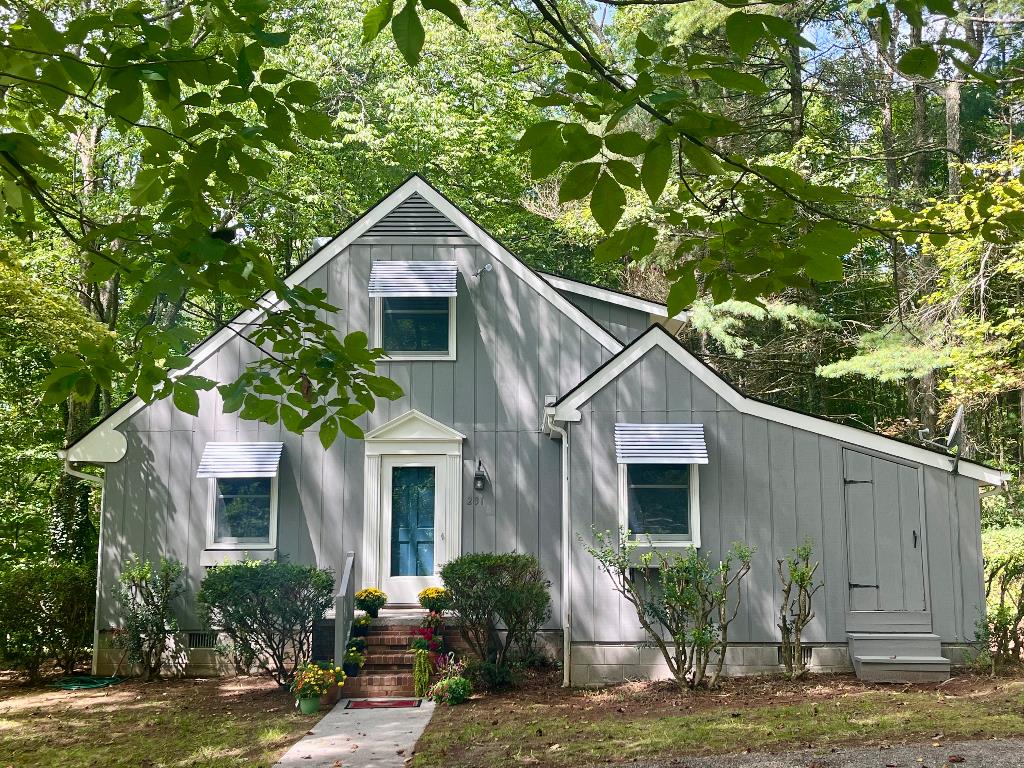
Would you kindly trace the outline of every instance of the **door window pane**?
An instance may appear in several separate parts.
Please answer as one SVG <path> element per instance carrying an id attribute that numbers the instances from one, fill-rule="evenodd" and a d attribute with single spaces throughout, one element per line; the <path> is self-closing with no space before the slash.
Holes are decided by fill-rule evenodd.
<path id="1" fill-rule="evenodd" d="M 450 303 L 447 297 L 382 298 L 382 345 L 386 352 L 417 353 L 447 353 L 449 349 L 449 319 Z"/>
<path id="2" fill-rule="evenodd" d="M 689 507 L 690 495 L 689 491 L 690 465 L 638 464 L 628 464 L 627 469 L 628 513 L 628 526 L 633 535 L 685 539 L 691 538 Z"/>
<path id="3" fill-rule="evenodd" d="M 215 524 L 214 543 L 270 544 L 271 506 L 271 478 L 216 478 Z"/>
<path id="4" fill-rule="evenodd" d="M 404 466 L 392 468 L 391 531 L 391 576 L 433 576 L 434 554 L 435 467 L 420 467 Z"/>

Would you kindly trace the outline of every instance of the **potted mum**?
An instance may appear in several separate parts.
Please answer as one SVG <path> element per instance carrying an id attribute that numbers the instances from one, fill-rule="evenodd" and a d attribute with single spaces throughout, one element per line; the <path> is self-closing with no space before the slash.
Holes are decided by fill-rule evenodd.
<path id="1" fill-rule="evenodd" d="M 431 613 L 435 613 L 439 614 L 446 610 L 450 607 L 450 596 L 446 589 L 442 587 L 428 587 L 419 592 L 418 597 L 419 604 Z"/>
<path id="2" fill-rule="evenodd" d="M 352 677 L 358 676 L 359 672 L 365 661 L 365 654 L 357 650 L 351 648 L 346 651 L 343 663 L 343 670 L 346 675 Z"/>
<path id="3" fill-rule="evenodd" d="M 336 665 L 334 661 L 332 660 L 327 662 L 317 662 L 320 667 L 333 677 L 333 682 L 329 687 L 327 693 L 321 696 L 321 705 L 325 707 L 330 707 L 337 703 L 340 698 L 340 689 L 344 684 L 346 676 L 341 666 Z"/>
<path id="4" fill-rule="evenodd" d="M 328 667 L 323 667 L 316 663 L 310 662 L 298 670 L 289 688 L 296 698 L 297 705 L 301 713 L 307 715 L 316 713 L 321 707 L 321 697 L 328 695 L 332 687 L 344 684 L 345 674 L 332 665 Z"/>
<path id="5" fill-rule="evenodd" d="M 380 609 L 387 603 L 388 596 L 383 591 L 373 588 L 365 588 L 355 594 L 355 603 L 356 607 L 366 612 L 366 614 L 372 618 L 377 618 Z"/>
<path id="6" fill-rule="evenodd" d="M 371 617 L 368 615 L 363 615 L 354 619 L 351 631 L 351 636 L 354 638 L 361 638 L 368 635 L 372 621 Z"/>

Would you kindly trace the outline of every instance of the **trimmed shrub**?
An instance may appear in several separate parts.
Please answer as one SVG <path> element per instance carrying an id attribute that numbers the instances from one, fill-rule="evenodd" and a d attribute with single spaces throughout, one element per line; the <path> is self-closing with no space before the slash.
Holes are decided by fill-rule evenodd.
<path id="1" fill-rule="evenodd" d="M 247 561 L 237 564 L 226 564 L 210 568 L 202 583 L 197 599 L 208 624 L 229 636 L 241 657 L 253 659 L 258 667 L 272 676 L 279 686 L 288 687 L 299 667 L 311 659 L 313 626 L 332 604 L 334 580 L 332 571 L 280 561 Z"/>
<path id="2" fill-rule="evenodd" d="M 978 639 L 982 647 L 978 665 L 987 667 L 993 675 L 1002 666 L 1021 663 L 1024 659 L 1024 528 L 1012 527 L 983 532 L 982 538 L 985 572 L 986 616 L 978 622 Z"/>
<path id="3" fill-rule="evenodd" d="M 453 706 L 463 703 L 472 695 L 472 686 L 469 680 L 460 676 L 456 676 L 440 680 L 431 687 L 427 696 L 433 702 Z"/>
<path id="4" fill-rule="evenodd" d="M 115 596 L 120 604 L 124 625 L 115 635 L 115 644 L 124 649 L 129 663 L 140 666 L 142 680 L 159 679 L 169 638 L 178 631 L 178 624 L 171 605 L 185 590 L 182 582 L 183 564 L 175 559 L 161 558 L 158 569 L 150 561 L 129 560 L 115 588 Z"/>
<path id="5" fill-rule="evenodd" d="M 95 599 L 95 575 L 93 567 L 71 562 L 45 562 L 37 564 L 10 568 L 0 572 L 0 657 L 16 668 L 24 671 L 33 682 L 39 681 L 42 665 L 53 660 L 66 673 L 71 673 L 91 645 Z"/>
<path id="6" fill-rule="evenodd" d="M 507 669 L 513 660 L 512 651 L 518 652 L 520 658 L 530 656 L 537 631 L 551 617 L 550 581 L 545 577 L 537 559 L 531 555 L 512 553 L 474 553 L 464 555 L 449 562 L 441 569 L 441 577 L 448 592 L 451 609 L 458 615 L 460 632 L 480 662 L 497 667 L 499 671 L 487 677 L 495 681 L 508 679 Z M 499 622 L 506 631 L 503 642 L 498 632 Z"/>

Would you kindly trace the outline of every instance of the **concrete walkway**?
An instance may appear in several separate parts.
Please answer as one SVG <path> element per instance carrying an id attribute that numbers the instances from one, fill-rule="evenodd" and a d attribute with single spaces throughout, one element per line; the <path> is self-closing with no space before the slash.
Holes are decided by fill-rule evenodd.
<path id="1" fill-rule="evenodd" d="M 351 710 L 345 708 L 348 700 L 343 699 L 305 736 L 299 741 L 275 764 L 275 768 L 401 768 L 412 753 L 415 744 L 429 721 L 435 705 L 424 699 L 419 707 L 408 708 Z"/>

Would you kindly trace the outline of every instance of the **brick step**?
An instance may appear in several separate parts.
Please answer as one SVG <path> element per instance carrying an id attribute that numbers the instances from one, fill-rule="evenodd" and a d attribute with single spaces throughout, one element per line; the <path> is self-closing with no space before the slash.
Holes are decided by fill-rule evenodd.
<path id="1" fill-rule="evenodd" d="M 366 654 L 365 663 L 367 664 L 411 666 L 414 658 L 412 652 L 390 653 L 381 653 L 371 652 Z"/>
<path id="2" fill-rule="evenodd" d="M 350 698 L 397 696 L 412 696 L 414 692 L 412 675 L 408 673 L 369 673 L 364 670 L 359 676 L 348 678 L 341 690 L 342 696 Z"/>

